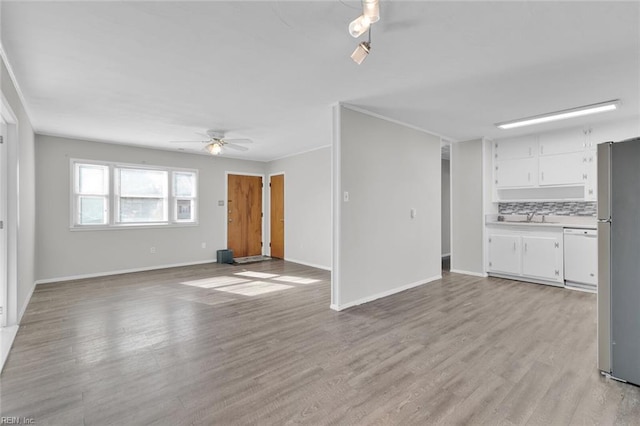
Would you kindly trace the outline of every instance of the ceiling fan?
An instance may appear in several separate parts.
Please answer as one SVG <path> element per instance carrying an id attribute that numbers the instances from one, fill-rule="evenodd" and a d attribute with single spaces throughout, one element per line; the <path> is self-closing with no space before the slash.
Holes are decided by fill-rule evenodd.
<path id="1" fill-rule="evenodd" d="M 212 130 L 208 130 L 204 136 L 208 137 L 208 140 L 186 141 L 169 141 L 172 143 L 204 143 L 208 144 L 203 149 L 213 155 L 220 155 L 225 147 L 240 151 L 247 151 L 249 148 L 238 144 L 248 144 L 253 142 L 249 139 L 228 139 L 224 137 L 224 132 Z"/>

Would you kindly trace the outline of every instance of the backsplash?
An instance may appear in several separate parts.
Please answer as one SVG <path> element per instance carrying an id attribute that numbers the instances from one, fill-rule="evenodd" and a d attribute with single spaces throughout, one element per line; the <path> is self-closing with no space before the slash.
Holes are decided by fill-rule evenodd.
<path id="1" fill-rule="evenodd" d="M 534 212 L 539 215 L 577 216 L 586 216 L 595 217 L 597 213 L 597 207 L 596 202 L 510 202 L 508 203 L 499 203 L 499 214 L 504 215 L 516 214 L 520 215 L 527 214 Z"/>

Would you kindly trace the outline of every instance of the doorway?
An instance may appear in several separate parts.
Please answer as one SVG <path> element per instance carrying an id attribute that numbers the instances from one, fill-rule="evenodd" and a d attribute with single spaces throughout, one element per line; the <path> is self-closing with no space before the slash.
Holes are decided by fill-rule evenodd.
<path id="1" fill-rule="evenodd" d="M 228 208 L 227 223 L 227 248 L 233 250 L 234 258 L 262 255 L 262 229 L 263 177 L 252 175 L 227 174 L 227 204 Z"/>
<path id="2" fill-rule="evenodd" d="M 276 258 L 284 259 L 285 248 L 284 245 L 285 221 L 284 210 L 284 174 L 280 174 L 270 176 L 270 181 L 269 185 L 270 189 L 270 256 Z"/>
<path id="3" fill-rule="evenodd" d="M 450 237 L 451 233 L 451 215 L 450 170 L 451 148 L 451 143 L 443 140 L 441 143 L 441 239 L 442 271 L 450 271 L 451 249 L 451 241 Z"/>

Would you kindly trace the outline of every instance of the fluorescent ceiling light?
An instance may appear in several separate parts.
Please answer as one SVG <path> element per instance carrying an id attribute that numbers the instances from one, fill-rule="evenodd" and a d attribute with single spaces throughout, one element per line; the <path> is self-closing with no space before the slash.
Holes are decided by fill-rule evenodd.
<path id="1" fill-rule="evenodd" d="M 555 112 L 504 122 L 494 124 L 501 129 L 511 129 L 531 125 L 538 124 L 582 116 L 615 110 L 618 108 L 620 100 L 613 100 L 605 102 L 583 106 L 579 107 Z"/>

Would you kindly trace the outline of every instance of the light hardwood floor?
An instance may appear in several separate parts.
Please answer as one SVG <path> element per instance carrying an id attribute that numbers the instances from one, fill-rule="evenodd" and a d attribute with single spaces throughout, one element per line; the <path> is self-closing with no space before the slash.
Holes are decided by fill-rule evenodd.
<path id="1" fill-rule="evenodd" d="M 499 279 L 486 279 L 446 273 L 442 280 L 339 313 L 330 310 L 330 273 L 278 260 L 246 265 L 203 265 L 37 286 L 0 381 L 0 414 L 32 418 L 38 425 L 167 424 L 400 424 L 640 424 L 640 388 L 602 378 L 596 368 L 596 297 L 590 294 Z"/>

